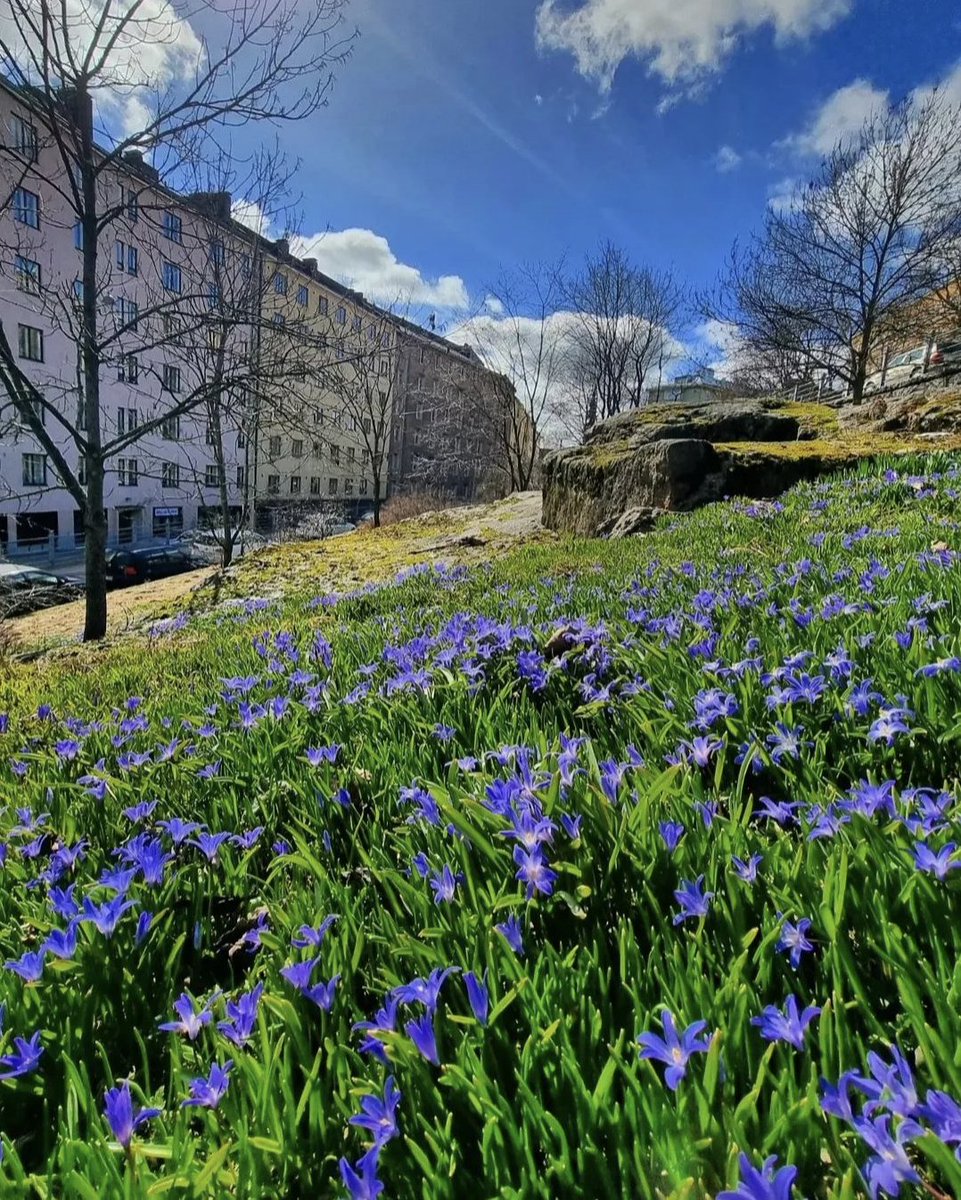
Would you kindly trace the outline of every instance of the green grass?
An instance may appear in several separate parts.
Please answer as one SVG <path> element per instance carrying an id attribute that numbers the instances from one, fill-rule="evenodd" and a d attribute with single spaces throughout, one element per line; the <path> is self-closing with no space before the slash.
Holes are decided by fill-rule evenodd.
<path id="1" fill-rule="evenodd" d="M 0 1195 L 56 1197 L 320 1197 L 344 1195 L 337 1160 L 357 1161 L 370 1139 L 347 1121 L 392 1073 L 402 1093 L 398 1134 L 379 1153 L 386 1197 L 706 1197 L 736 1182 L 741 1150 L 757 1164 L 770 1153 L 798 1168 L 797 1197 L 860 1197 L 869 1150 L 850 1125 L 820 1110 L 821 1086 L 897 1043 L 911 1062 L 920 1095 L 937 1088 L 961 1100 L 961 884 L 917 871 L 912 849 L 921 834 L 885 813 L 853 816 L 829 838 L 758 818 L 762 797 L 826 809 L 864 781 L 893 781 L 898 814 L 916 814 L 908 788 L 950 792 L 932 848 L 958 838 L 961 674 L 918 675 L 920 667 L 961 653 L 961 580 L 955 560 L 938 561 L 931 546 L 957 546 L 957 464 L 943 456 L 871 466 L 788 494 L 782 505 L 723 504 L 661 523 L 653 536 L 622 542 L 565 541 L 523 547 L 472 569 L 430 570 L 318 604 L 304 573 L 269 607 L 192 613 L 183 625 L 92 653 L 16 666 L 0 683 L 9 728 L 0 735 L 0 843 L 0 961 L 17 960 L 59 926 L 40 877 L 59 848 L 87 839 L 86 857 L 58 880 L 99 901 L 110 895 L 95 882 L 133 835 L 173 816 L 203 822 L 212 832 L 264 829 L 251 849 L 228 843 L 211 865 L 194 846 L 179 846 L 159 885 L 134 880 L 128 894 L 155 917 L 141 943 L 134 908 L 109 939 L 85 922 L 72 961 L 48 960 L 36 984 L 0 971 L 1 1056 L 39 1030 L 45 1051 L 35 1072 L 0 1083 Z M 406 1007 L 382 1041 L 390 1066 L 362 1053 L 354 1023 L 371 1020 L 390 990 L 446 966 L 488 975 L 490 1020 L 478 1022 L 458 973 L 445 979 L 435 1020 L 440 1067 L 425 1060 L 403 1029 L 422 1007 Z M 530 800 L 556 828 L 545 852 L 557 882 L 528 901 L 491 795 L 513 778 L 516 806 Z M 705 1019 L 711 1051 L 693 1056 L 676 1093 L 665 1087 L 662 1065 L 640 1060 L 636 1036 L 660 1030 L 664 1006 L 684 1025 Z M 307 955 L 290 938 L 334 913 L 313 982 L 341 976 L 329 1013 L 298 993 L 279 972 Z M 724 743 L 705 769 L 666 760 L 694 736 L 695 696 L 715 686 L 737 703 L 708 733 Z M 932 1133 L 906 1150 L 924 1184 L 906 1184 L 902 1195 L 959 1194 L 961 1165 Z M 822 1009 L 800 1048 L 764 1040 L 750 1018 L 793 995 Z M 127 1078 L 137 1101 L 163 1109 L 122 1152 L 102 1117 L 104 1090 Z M 851 712 L 851 684 L 869 678 L 878 696 L 913 713 L 891 744 L 868 737 L 881 705 Z M 245 1049 L 231 1046 L 216 1028 L 230 999 L 264 983 L 257 1028 Z M 778 681 L 761 679 L 804 652 L 796 671 L 826 678 L 818 700 L 767 703 Z M 236 1065 L 218 1110 L 180 1108 L 192 1080 L 230 1057 Z M 251 703 L 290 696 L 286 710 L 246 728 L 222 680 L 256 674 Z M 195 1041 L 157 1029 L 185 990 L 215 1013 Z M 675 924 L 675 888 L 702 875 L 714 901 L 702 919 Z M 814 947 L 795 971 L 777 945 L 784 921 L 811 918 Z M 803 729 L 801 756 L 773 762 L 767 740 L 778 722 Z M 460 876 L 452 902 L 438 904 L 413 860 Z M 414 822 L 401 790 L 415 786 L 431 792 L 440 823 Z M 558 773 L 561 735 L 585 738 L 569 788 Z M 526 954 L 517 956 L 494 927 L 513 914 L 522 922 Z M 548 682 L 537 690 L 519 672 L 519 655 L 536 650 Z M 730 862 L 763 856 L 753 887 L 736 877 Z M 842 646 L 852 661 L 851 678 L 832 678 L 827 661 Z M 306 748 L 340 744 L 336 763 L 310 766 Z M 384 689 L 407 667 L 428 672 L 417 687 Z M 136 828 L 122 811 L 149 800 L 157 809 Z M 659 831 L 666 820 L 686 827 L 674 854 Z M 263 915 L 268 925 L 255 952 L 243 939 Z M 760 773 L 736 758 L 743 742 L 756 747 Z M 89 774 L 107 781 L 104 800 L 91 795 Z M 609 762 L 625 765 L 620 787 L 611 788 Z M 923 617 L 907 649 L 894 638 Z M 56 746 L 71 737 L 82 743 L 73 759 Z M 180 745 L 162 762 L 156 747 L 177 737 Z M 560 816 L 581 816 L 573 841 Z M 21 851 L 44 833 L 37 857 Z M 141 767 L 120 756 L 151 752 Z"/>

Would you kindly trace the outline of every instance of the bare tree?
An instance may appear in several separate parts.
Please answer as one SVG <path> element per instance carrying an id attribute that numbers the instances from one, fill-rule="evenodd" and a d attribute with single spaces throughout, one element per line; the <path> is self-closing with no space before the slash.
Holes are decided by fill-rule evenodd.
<path id="1" fill-rule="evenodd" d="M 567 283 L 567 306 L 571 314 L 570 341 L 570 365 L 582 398 L 585 427 L 643 402 L 644 385 L 652 369 L 665 367 L 672 354 L 672 332 L 682 313 L 685 293 L 671 272 L 636 266 L 622 249 L 607 241 L 585 263 L 583 270 Z"/>
<path id="2" fill-rule="evenodd" d="M 565 291 L 563 261 L 548 263 L 527 262 L 511 272 L 504 272 L 487 290 L 485 311 L 473 317 L 461 330 L 491 370 L 488 396 L 480 406 L 483 421 L 490 426 L 490 435 L 499 442 L 509 470 L 511 490 L 526 490 L 531 486 L 545 429 L 567 402 L 568 336 L 570 324 L 563 310 Z"/>
<path id="3" fill-rule="evenodd" d="M 66 402 L 67 381 L 48 384 L 23 369 L 0 325 L 0 386 L 45 452 L 59 480 L 75 499 L 83 518 L 87 583 L 84 639 L 101 639 L 106 629 L 104 480 L 107 462 L 167 420 L 206 405 L 212 389 L 206 384 L 175 401 L 168 411 L 111 438 L 102 424 L 101 384 L 105 371 L 116 370 L 126 356 L 162 342 L 157 328 L 166 316 L 182 320 L 183 299 L 162 299 L 148 314 L 125 308 L 109 310 L 102 298 L 110 293 L 110 254 L 107 247 L 142 199 L 155 204 L 157 172 L 174 181 L 233 125 L 303 119 L 324 103 L 331 84 L 331 68 L 345 59 L 352 41 L 342 28 L 342 0 L 251 0 L 239 5 L 220 0 L 205 7 L 219 35 L 217 46 L 201 42 L 170 8 L 135 0 L 121 6 L 82 4 L 75 9 L 53 0 L 8 0 L 9 19 L 0 23 L 0 56 L 8 77 L 23 95 L 37 126 L 18 149 L 25 178 L 40 181 L 77 232 L 81 265 L 67 327 L 77 354 L 72 412 Z M 156 68 L 157 47 L 166 47 L 187 59 L 179 74 Z M 130 154 L 152 156 L 152 166 L 131 181 Z M 245 369 L 239 365 L 214 384 L 217 390 L 243 383 Z M 64 436 L 79 455 L 79 468 L 64 451 Z M 123 120 L 108 115 L 115 104 L 123 105 Z"/>
<path id="4" fill-rule="evenodd" d="M 754 360 L 782 370 L 785 363 L 808 378 L 821 371 L 846 383 L 856 403 L 860 401 L 880 339 L 911 333 L 922 311 L 918 302 L 932 294 L 944 277 L 944 249 L 958 229 L 961 167 L 961 111 L 937 93 L 921 101 L 913 98 L 867 119 L 857 137 L 835 147 L 809 185 L 799 189 L 786 207 L 768 211 L 762 232 L 734 251 L 716 289 L 699 301 L 706 317 L 736 324 L 742 344 Z"/>

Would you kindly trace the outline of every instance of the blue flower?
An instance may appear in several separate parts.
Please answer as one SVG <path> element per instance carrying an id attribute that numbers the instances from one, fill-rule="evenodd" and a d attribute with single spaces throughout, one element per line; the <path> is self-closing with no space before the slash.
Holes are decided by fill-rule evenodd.
<path id="1" fill-rule="evenodd" d="M 336 915 L 328 915 L 317 928 L 301 925 L 297 937 L 291 938 L 291 946 L 298 948 L 305 948 L 309 946 L 320 949 L 327 933 L 333 924 L 340 918 Z"/>
<path id="2" fill-rule="evenodd" d="M 428 1011 L 419 1018 L 408 1022 L 404 1029 L 422 1056 L 434 1065 L 439 1065 L 439 1061 L 432 1012 Z"/>
<path id="3" fill-rule="evenodd" d="M 489 998 L 488 989 L 486 985 L 487 977 L 487 972 L 484 973 L 483 983 L 472 971 L 466 971 L 463 976 L 470 1004 L 476 1018 L 481 1025 L 486 1025 L 488 1020 Z"/>
<path id="4" fill-rule="evenodd" d="M 913 850 L 915 864 L 917 869 L 922 872 L 933 874 L 941 881 L 946 879 L 949 871 L 961 869 L 961 859 L 951 860 L 957 849 L 955 842 L 948 842 L 941 850 L 934 852 L 925 844 L 921 842 L 915 842 Z"/>
<path id="5" fill-rule="evenodd" d="M 434 898 L 435 904 L 449 903 L 453 900 L 458 883 L 462 881 L 463 875 L 459 873 L 455 875 L 450 866 L 445 864 L 441 872 L 433 872 L 430 881 L 430 886 L 435 893 Z"/>
<path id="6" fill-rule="evenodd" d="M 665 1038 L 650 1032 L 644 1032 L 638 1036 L 637 1041 L 642 1048 L 640 1058 L 658 1061 L 666 1065 L 665 1081 L 671 1090 L 676 1090 L 681 1080 L 685 1077 L 688 1062 L 693 1053 L 706 1053 L 710 1048 L 711 1040 L 697 1037 L 708 1026 L 705 1020 L 694 1021 L 679 1037 L 673 1014 L 665 1007 L 661 1017 Z"/>
<path id="7" fill-rule="evenodd" d="M 104 1096 L 104 1115 L 113 1134 L 124 1149 L 128 1149 L 134 1132 L 147 1121 L 159 1116 L 162 1110 L 158 1108 L 146 1108 L 134 1114 L 129 1082 L 125 1080 L 120 1087 L 108 1090 Z"/>
<path id="8" fill-rule="evenodd" d="M 178 1014 L 179 1020 L 159 1024 L 159 1029 L 166 1032 L 173 1032 L 185 1035 L 192 1041 L 196 1040 L 203 1028 L 211 1022 L 212 1018 L 211 1004 L 213 997 L 204 1007 L 197 1009 L 194 1002 L 188 994 L 184 993 L 173 1004 L 174 1011 Z"/>
<path id="9" fill-rule="evenodd" d="M 761 854 L 754 854 L 746 862 L 737 856 L 732 856 L 732 861 L 737 875 L 745 882 L 752 885 L 757 879 L 757 868 L 763 860 Z"/>
<path id="10" fill-rule="evenodd" d="M 914 1139 L 923 1135 L 923 1129 L 916 1122 L 909 1120 L 902 1121 L 893 1137 L 889 1128 L 891 1117 L 886 1114 L 870 1120 L 863 1118 L 854 1120 L 854 1128 L 876 1156 L 869 1159 L 864 1169 L 864 1177 L 873 1200 L 882 1192 L 890 1196 L 899 1196 L 902 1183 L 920 1183 L 920 1178 L 907 1156 L 904 1145 Z"/>
<path id="11" fill-rule="evenodd" d="M 703 893 L 703 886 L 704 876 L 700 875 L 695 882 L 683 880 L 680 888 L 673 892 L 682 910 L 673 916 L 673 924 L 677 925 L 688 919 L 696 919 L 706 916 L 709 910 L 713 892 Z"/>
<path id="12" fill-rule="evenodd" d="M 208 1078 L 198 1077 L 191 1080 L 190 1084 L 191 1096 L 180 1104 L 182 1108 L 193 1107 L 203 1107 L 213 1110 L 217 1108 L 228 1090 L 229 1082 L 229 1074 L 233 1067 L 233 1061 L 228 1059 L 222 1067 L 218 1064 L 213 1064 Z"/>
<path id="13" fill-rule="evenodd" d="M 398 1135 L 399 1131 L 396 1115 L 402 1096 L 401 1091 L 396 1087 L 393 1074 L 386 1079 L 383 1099 L 373 1093 L 361 1097 L 361 1113 L 349 1117 L 349 1124 L 367 1130 L 373 1137 L 375 1147 L 380 1147 Z"/>
<path id="14" fill-rule="evenodd" d="M 55 929 L 50 932 L 43 945 L 43 949 L 58 958 L 65 960 L 71 960 L 77 952 L 77 930 L 79 922 L 75 920 L 70 922 L 66 930 Z"/>
<path id="15" fill-rule="evenodd" d="M 684 826 L 681 822 L 667 821 L 661 821 L 659 827 L 659 831 L 662 839 L 669 852 L 673 854 L 684 835 L 686 831 Z"/>
<path id="16" fill-rule="evenodd" d="M 95 903 L 89 896 L 84 899 L 81 920 L 94 924 L 100 933 L 107 938 L 112 937 L 123 914 L 137 905 L 137 901 L 126 899 L 122 894 L 100 904 Z"/>
<path id="17" fill-rule="evenodd" d="M 521 845 L 514 847 L 514 862 L 519 866 L 514 878 L 526 885 L 526 897 L 529 901 L 538 892 L 548 896 L 552 894 L 557 875 L 549 866 L 539 848 L 529 851 Z"/>
<path id="18" fill-rule="evenodd" d="M 500 933 L 513 951 L 519 956 L 524 956 L 525 952 L 522 927 L 516 915 L 512 914 L 505 922 L 495 925 L 496 931 Z"/>
<path id="19" fill-rule="evenodd" d="M 356 1167 L 351 1165 L 346 1158 L 340 1158 L 339 1165 L 342 1179 L 351 1200 L 375 1200 L 384 1191 L 384 1184 L 377 1177 L 378 1158 L 380 1147 L 376 1145 L 357 1162 Z"/>
<path id="20" fill-rule="evenodd" d="M 190 840 L 188 844 L 195 846 L 201 851 L 210 863 L 214 862 L 217 857 L 220 847 L 231 838 L 230 832 L 222 832 L 215 834 L 207 832 L 200 832 L 196 838 Z"/>
<path id="21" fill-rule="evenodd" d="M 250 992 L 243 994 L 235 1001 L 227 1001 L 226 1008 L 227 1019 L 218 1023 L 218 1030 L 238 1047 L 245 1047 L 252 1036 L 256 1025 L 260 1001 L 264 990 L 263 982 L 259 982 Z"/>
<path id="22" fill-rule="evenodd" d="M 819 1006 L 807 1006 L 799 1013 L 796 998 L 791 994 L 787 999 L 783 1013 L 773 1005 L 765 1008 L 760 1015 L 752 1018 L 750 1023 L 759 1028 L 763 1037 L 770 1041 L 787 1041 L 799 1050 L 803 1050 L 806 1027 L 822 1012 Z"/>
<path id="23" fill-rule="evenodd" d="M 413 979 L 410 983 L 401 985 L 393 989 L 393 994 L 400 1002 L 405 1004 L 422 1003 L 431 1015 L 436 1009 L 441 988 L 447 977 L 460 969 L 455 967 L 446 968 L 436 968 L 426 979 L 419 977 Z"/>
<path id="24" fill-rule="evenodd" d="M 742 1153 L 739 1157 L 740 1180 L 736 1190 L 726 1190 L 718 1193 L 716 1200 L 790 1200 L 795 1179 L 797 1175 L 797 1167 L 787 1166 L 777 1169 L 777 1159 L 774 1155 L 766 1159 L 760 1170 L 754 1167 L 747 1155 Z"/>
<path id="25" fill-rule="evenodd" d="M 791 964 L 796 970 L 800 962 L 802 953 L 813 951 L 814 945 L 806 935 L 812 924 L 811 920 L 805 917 L 800 919 L 795 925 L 788 921 L 784 921 L 777 946 L 778 950 L 789 952 Z"/>
<path id="26" fill-rule="evenodd" d="M 0 1066 L 4 1069 L 0 1075 L 0 1079 L 10 1079 L 28 1074 L 36 1070 L 44 1050 L 41 1044 L 41 1034 L 38 1030 L 29 1040 L 18 1037 L 14 1038 L 15 1051 L 0 1057 Z"/>
<path id="27" fill-rule="evenodd" d="M 25 982 L 30 983 L 38 981 L 42 977 L 45 959 L 45 950 L 33 952 L 27 952 L 18 960 L 11 960 L 4 963 L 4 968 L 11 971 L 21 977 Z"/>

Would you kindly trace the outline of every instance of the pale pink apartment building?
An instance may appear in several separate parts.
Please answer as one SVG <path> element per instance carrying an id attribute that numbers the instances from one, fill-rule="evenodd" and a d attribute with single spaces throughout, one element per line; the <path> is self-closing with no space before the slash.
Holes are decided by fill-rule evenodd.
<path id="1" fill-rule="evenodd" d="M 177 336 L 186 315 L 217 304 L 225 275 L 235 278 L 254 269 L 256 239 L 230 220 L 228 196 L 180 197 L 161 186 L 156 173 L 134 155 L 103 184 L 100 209 L 116 206 L 117 215 L 101 238 L 97 288 L 103 329 L 118 332 L 109 346 L 102 375 L 102 431 L 105 442 L 163 414 L 179 403 L 201 369 L 194 347 Z M 26 99 L 0 81 L 0 321 L 20 365 L 71 426 L 77 424 L 79 409 L 76 297 L 80 296 L 81 241 L 64 183 L 62 159 Z M 205 410 L 197 409 L 165 423 L 119 453 L 109 464 L 104 490 L 110 543 L 170 537 L 197 524 L 220 499 L 220 480 Z M 0 393 L 0 551 L 47 547 L 52 537 L 60 550 L 81 544 L 82 526 L 76 500 L 59 482 L 54 467 L 33 434 L 19 422 L 6 396 Z M 231 508 L 239 519 L 248 483 L 248 446 L 240 427 L 222 431 L 224 468 Z M 49 412 L 44 423 L 75 470 L 79 451 L 70 435 Z M 250 347 L 239 343 L 231 352 L 245 353 Z"/>

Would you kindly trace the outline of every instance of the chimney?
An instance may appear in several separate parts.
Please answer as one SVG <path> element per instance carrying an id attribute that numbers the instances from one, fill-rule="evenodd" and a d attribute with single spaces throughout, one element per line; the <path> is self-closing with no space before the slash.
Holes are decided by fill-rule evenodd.
<path id="1" fill-rule="evenodd" d="M 307 258 L 302 260 L 302 268 L 308 273 L 312 275 L 316 275 L 318 268 L 318 262 L 316 258 Z"/>
<path id="2" fill-rule="evenodd" d="M 72 88 L 61 88 L 58 94 L 58 103 L 69 121 L 78 128 L 85 126 L 89 130 L 93 129 L 92 98 L 88 92 L 82 97 L 78 96 L 77 91 Z"/>
<path id="3" fill-rule="evenodd" d="M 224 191 L 214 192 L 196 192 L 189 195 L 188 200 L 192 205 L 209 217 L 220 222 L 227 223 L 231 219 L 232 196 L 230 192 Z"/>
<path id="4" fill-rule="evenodd" d="M 123 160 L 130 169 L 139 175 L 152 182 L 159 182 L 159 171 L 145 161 L 142 152 L 136 149 L 131 149 L 124 152 Z"/>
<path id="5" fill-rule="evenodd" d="M 283 257 L 288 257 L 290 252 L 290 245 L 288 240 L 284 238 L 275 240 L 274 245 L 279 255 Z"/>

